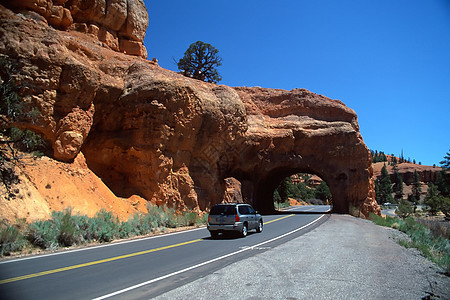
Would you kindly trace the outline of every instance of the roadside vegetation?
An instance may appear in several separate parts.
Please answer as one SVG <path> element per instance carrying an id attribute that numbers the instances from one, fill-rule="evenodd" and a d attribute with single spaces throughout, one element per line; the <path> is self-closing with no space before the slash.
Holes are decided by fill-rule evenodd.
<path id="1" fill-rule="evenodd" d="M 398 163 L 404 162 L 404 159 L 391 156 L 389 162 L 383 152 L 372 152 L 373 161 L 378 162 L 380 161 L 385 163 L 381 170 L 381 174 L 375 181 L 375 188 L 376 198 L 379 205 L 389 205 L 393 204 L 398 205 L 396 213 L 401 217 L 407 217 L 415 213 L 418 205 L 423 205 L 427 207 L 428 211 L 431 215 L 437 215 L 440 211 L 445 215 L 447 219 L 450 219 L 450 176 L 449 172 L 450 160 L 450 150 L 446 155 L 442 161 L 440 162 L 442 169 L 437 175 L 436 181 L 428 183 L 427 194 L 425 197 L 421 197 L 424 188 L 417 170 L 414 171 L 412 183 L 410 185 L 410 192 L 406 193 L 404 190 L 404 183 L 402 177 L 399 173 Z M 393 175 L 387 171 L 386 162 L 392 167 Z"/>
<path id="2" fill-rule="evenodd" d="M 7 56 L 0 55 L 0 182 L 4 187 L 6 191 L 5 195 L 1 195 L 8 199 L 16 198 L 15 191 L 12 186 L 20 181 L 16 172 L 16 166 L 23 163 L 24 152 L 26 156 L 38 157 L 42 156 L 46 149 L 46 145 L 44 140 L 39 134 L 27 129 L 21 129 L 17 127 L 19 124 L 28 123 L 34 124 L 41 113 L 37 108 L 27 103 L 19 96 L 18 91 L 23 87 L 16 84 L 13 76 L 17 71 L 19 67 L 14 65 L 8 60 Z"/>
<path id="3" fill-rule="evenodd" d="M 421 251 L 423 255 L 444 269 L 446 275 L 450 277 L 450 232 L 440 227 L 433 226 L 431 230 L 424 224 L 418 222 L 412 217 L 408 217 L 404 219 L 389 216 L 383 217 L 373 214 L 371 214 L 371 220 L 378 225 L 389 227 L 400 230 L 408 235 L 409 239 L 400 239 L 398 243 L 407 248 L 416 248 Z"/>
<path id="4" fill-rule="evenodd" d="M 419 249 L 425 256 L 445 270 L 446 275 L 450 276 L 450 177 L 448 173 L 450 162 L 450 150 L 441 162 L 442 170 L 438 174 L 434 183 L 430 182 L 425 197 L 421 197 L 423 185 L 420 181 L 419 175 L 417 171 L 414 172 L 412 185 L 409 194 L 404 194 L 402 177 L 398 173 L 397 159 L 393 159 L 389 163 L 393 168 L 395 176 L 391 176 L 386 169 L 386 165 L 384 165 L 381 171 L 381 176 L 375 181 L 376 199 L 382 208 L 389 208 L 396 207 L 395 211 L 396 217 L 387 216 L 383 217 L 372 214 L 370 217 L 375 224 L 395 228 L 407 234 L 409 238 L 399 240 L 399 244 L 408 248 L 413 247 Z M 386 161 L 383 152 L 372 154 L 373 157 L 381 161 Z"/>
<path id="5" fill-rule="evenodd" d="M 0 253 L 2 257 L 17 253 L 30 253 L 37 249 L 48 250 L 55 250 L 62 247 L 78 246 L 97 242 L 101 243 L 121 239 L 148 235 L 154 233 L 165 232 L 169 228 L 173 228 L 189 226 L 198 226 L 206 223 L 206 214 L 202 217 L 192 211 L 187 211 L 179 214 L 173 209 L 166 206 L 161 207 L 149 205 L 147 214 L 136 214 L 126 222 L 121 221 L 109 211 L 101 210 L 92 218 L 85 215 L 73 214 L 71 209 L 57 212 L 53 212 L 50 219 L 27 224 L 22 220 L 13 224 L 3 221 L 0 225 Z"/>

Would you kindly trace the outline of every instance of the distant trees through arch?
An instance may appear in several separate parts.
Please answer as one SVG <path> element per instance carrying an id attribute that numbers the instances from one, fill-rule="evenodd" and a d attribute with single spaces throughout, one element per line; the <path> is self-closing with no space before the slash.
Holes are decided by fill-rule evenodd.
<path id="1" fill-rule="evenodd" d="M 302 204 L 323 205 L 332 205 L 332 195 L 326 182 L 316 175 L 307 173 L 296 173 L 283 179 L 273 193 L 273 197 L 275 208 L 280 208 L 292 205 Z"/>

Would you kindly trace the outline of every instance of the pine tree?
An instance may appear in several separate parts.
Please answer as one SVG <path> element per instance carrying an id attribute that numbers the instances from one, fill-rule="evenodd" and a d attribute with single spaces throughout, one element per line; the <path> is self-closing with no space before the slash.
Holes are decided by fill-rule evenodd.
<path id="1" fill-rule="evenodd" d="M 380 191 L 380 180 L 377 178 L 375 181 L 375 192 L 377 201 L 380 205 L 380 198 L 381 200 Z"/>
<path id="2" fill-rule="evenodd" d="M 315 198 L 320 199 L 324 201 L 331 199 L 331 195 L 332 196 L 328 186 L 325 181 L 322 181 L 317 187 L 315 191 Z"/>
<path id="3" fill-rule="evenodd" d="M 445 155 L 444 158 L 440 163 L 443 169 L 450 169 L 450 150 L 446 153 L 446 157 Z"/>
<path id="4" fill-rule="evenodd" d="M 424 203 L 430 207 L 430 212 L 432 215 L 436 215 L 440 210 L 441 203 L 441 197 L 439 197 L 437 189 L 435 185 L 431 183 L 430 183 L 428 189 L 426 197 L 425 195 Z"/>
<path id="5" fill-rule="evenodd" d="M 417 202 L 421 201 L 420 200 L 421 190 L 421 185 L 419 175 L 417 171 L 418 170 L 415 170 L 414 175 L 414 180 L 412 188 L 412 192 L 411 196 L 412 201 Z"/>
<path id="6" fill-rule="evenodd" d="M 391 160 L 391 164 L 393 167 L 397 167 L 398 168 L 397 166 L 398 162 L 396 157 L 394 156 L 392 156 Z"/>
<path id="7" fill-rule="evenodd" d="M 286 202 L 291 195 L 290 190 L 290 183 L 291 185 L 290 179 L 291 178 L 287 177 L 283 179 L 277 189 L 278 194 L 279 198 L 279 202 Z"/>
<path id="8" fill-rule="evenodd" d="M 394 182 L 393 188 L 394 194 L 394 199 L 395 199 L 398 204 L 402 198 L 404 194 L 403 191 L 403 181 L 401 176 L 398 172 L 397 169 L 394 174 L 395 181 Z"/>
<path id="9" fill-rule="evenodd" d="M 398 207 L 395 212 L 397 215 L 403 218 L 405 218 L 412 214 L 414 210 L 414 208 L 410 201 L 409 201 L 405 199 L 401 199 L 400 203 Z"/>
<path id="10" fill-rule="evenodd" d="M 387 170 L 386 165 L 384 165 L 381 171 L 381 175 L 379 181 L 379 185 L 378 189 L 379 191 L 377 195 L 376 195 L 378 203 L 382 204 L 386 203 L 391 202 L 393 201 L 392 190 L 392 184 L 390 178 L 390 176 Z"/>
<path id="11" fill-rule="evenodd" d="M 209 82 L 217 83 L 222 79 L 216 68 L 217 67 L 222 65 L 222 58 L 218 54 L 219 51 L 211 45 L 201 41 L 197 41 L 189 46 L 184 55 L 177 63 L 179 69 L 185 76 Z"/>
<path id="12" fill-rule="evenodd" d="M 449 197 L 450 195 L 450 181 L 446 175 L 446 171 L 444 170 L 442 170 L 438 173 L 436 181 L 437 188 L 441 195 L 445 197 Z"/>
<path id="13" fill-rule="evenodd" d="M 440 204 L 441 202 L 441 206 L 440 209 L 442 213 L 446 216 L 446 220 L 450 220 L 450 197 L 443 197 L 442 195 L 438 197 L 442 198 L 441 199 Z"/>

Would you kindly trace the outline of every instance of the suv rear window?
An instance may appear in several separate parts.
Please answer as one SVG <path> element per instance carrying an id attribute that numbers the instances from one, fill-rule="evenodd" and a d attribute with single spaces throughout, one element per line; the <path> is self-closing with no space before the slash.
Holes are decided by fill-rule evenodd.
<path id="1" fill-rule="evenodd" d="M 222 214 L 227 215 L 235 215 L 236 213 L 236 206 L 232 205 L 218 205 L 220 206 L 215 206 L 211 208 L 210 215 L 218 215 Z"/>
<path id="2" fill-rule="evenodd" d="M 240 214 L 250 214 L 250 210 L 248 206 L 239 206 L 238 209 Z"/>

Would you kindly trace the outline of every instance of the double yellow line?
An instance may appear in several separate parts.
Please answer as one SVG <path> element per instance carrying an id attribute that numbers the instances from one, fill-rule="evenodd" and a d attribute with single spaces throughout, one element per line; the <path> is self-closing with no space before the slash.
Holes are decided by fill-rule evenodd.
<path id="1" fill-rule="evenodd" d="M 137 256 L 168 249 L 186 245 L 194 243 L 201 241 L 201 239 L 197 239 L 195 240 L 189 241 L 177 244 L 161 247 L 143 251 L 109 258 L 75 265 L 56 269 L 25 275 L 11 278 L 2 280 L 0 280 L 0 285 L 13 282 L 37 277 L 56 273 L 71 270 L 99 264 L 118 260 Z"/>
<path id="2" fill-rule="evenodd" d="M 274 222 L 287 218 L 294 216 L 294 214 L 291 214 L 283 217 L 281 217 L 277 219 L 275 219 L 271 221 L 265 222 L 265 224 L 269 224 L 273 222 Z"/>
<path id="3" fill-rule="evenodd" d="M 191 244 L 202 241 L 202 239 L 198 239 L 189 241 L 177 244 L 156 248 L 138 252 L 128 254 L 95 261 L 65 267 L 31 274 L 16 277 L 0 280 L 0 285 L 37 277 L 53 274 L 65 271 L 72 270 L 104 263 L 137 256 L 151 253 L 169 249 L 186 245 Z M 264 223 L 267 224 L 281 220 L 292 216 L 295 214 L 292 214 Z"/>

